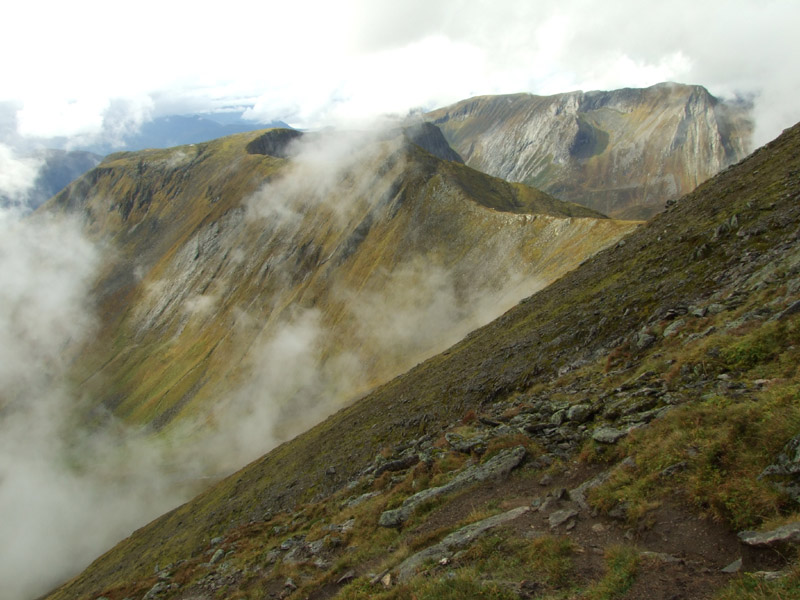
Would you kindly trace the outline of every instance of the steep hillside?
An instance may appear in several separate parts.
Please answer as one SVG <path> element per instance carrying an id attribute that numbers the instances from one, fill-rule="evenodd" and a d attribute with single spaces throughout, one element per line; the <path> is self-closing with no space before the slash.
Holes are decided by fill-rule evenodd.
<path id="1" fill-rule="evenodd" d="M 105 265 L 95 288 L 102 326 L 74 369 L 75 379 L 96 410 L 101 407 L 130 422 L 159 430 L 187 423 L 197 428 L 239 426 L 238 418 L 251 424 L 250 436 L 237 429 L 224 444 L 240 446 L 248 458 L 306 428 L 354 397 L 450 344 L 633 229 L 637 223 L 612 221 L 586 208 L 561 202 L 537 190 L 489 177 L 460 164 L 438 159 L 407 139 L 440 151 L 445 144 L 434 127 L 419 131 L 367 134 L 302 134 L 286 129 L 244 134 L 194 146 L 113 155 L 53 200 L 48 209 L 84 215 L 87 234 L 107 248 Z"/>
<path id="2" fill-rule="evenodd" d="M 751 123 L 746 107 L 722 101 L 712 96 L 703 87 L 665 83 L 644 89 L 625 89 L 607 92 L 574 92 L 542 97 L 525 94 L 477 97 L 428 113 L 424 118 L 439 126 L 449 142 L 469 166 L 511 181 L 523 182 L 548 192 L 561 199 L 576 202 L 613 216 L 625 218 L 648 218 L 663 208 L 665 202 L 687 193 L 723 168 L 743 158 L 750 150 Z"/>
<path id="3" fill-rule="evenodd" d="M 443 353 L 424 362 L 132 535 L 49 598 L 329 597 L 360 598 L 465 597 L 708 598 L 727 585 L 723 598 L 794 598 L 800 583 L 800 567 L 776 572 L 796 554 L 791 542 L 799 528 L 796 437 L 800 424 L 800 126 L 796 126 L 734 168 L 726 170 L 625 238 Z M 771 542 L 741 528 L 774 529 Z"/>

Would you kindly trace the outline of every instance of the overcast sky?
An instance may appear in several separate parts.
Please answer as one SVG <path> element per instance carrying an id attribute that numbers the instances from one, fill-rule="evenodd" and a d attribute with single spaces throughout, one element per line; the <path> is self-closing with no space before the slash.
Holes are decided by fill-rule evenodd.
<path id="1" fill-rule="evenodd" d="M 312 127 L 387 113 L 405 114 L 410 108 L 435 108 L 473 95 L 524 92 L 548 94 L 565 91 L 647 86 L 665 80 L 703 84 L 715 95 L 755 95 L 759 127 L 756 140 L 763 143 L 800 118 L 796 93 L 800 87 L 800 71 L 795 64 L 800 52 L 800 3 L 796 0 L 527 0 L 229 0 L 214 4 L 173 0 L 140 0 L 136 2 L 13 0 L 5 5 L 0 43 L 4 63 L 0 80 L 0 136 L 118 134 L 146 119 L 165 114 L 207 111 L 226 106 L 253 106 L 247 115 L 265 121 L 281 119 L 295 126 Z"/>

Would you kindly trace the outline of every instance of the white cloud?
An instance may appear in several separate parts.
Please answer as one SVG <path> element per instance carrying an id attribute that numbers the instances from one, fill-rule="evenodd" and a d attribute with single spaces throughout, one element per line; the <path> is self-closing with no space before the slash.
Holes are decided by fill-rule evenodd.
<path id="1" fill-rule="evenodd" d="M 800 5 L 792 0 L 725 0 L 660 2 L 624 0 L 546 0 L 533 3 L 521 0 L 440 0 L 436 2 L 375 0 L 282 2 L 233 0 L 222 7 L 205 9 L 195 3 L 142 1 L 134 7 L 83 0 L 74 3 L 38 2 L 14 3 L 3 20 L 9 25 L 0 40 L 5 77 L 0 99 L 21 101 L 20 130 L 26 133 L 97 134 L 112 125 L 106 118 L 116 102 L 130 102 L 146 110 L 132 110 L 126 127 L 166 112 L 210 110 L 225 104 L 257 104 L 251 116 L 288 119 L 293 125 L 326 125 L 330 119 L 361 117 L 453 102 L 469 95 L 518 92 L 547 93 L 580 89 L 646 86 L 667 79 L 703 84 L 716 94 L 746 93 L 759 96 L 758 113 L 765 119 L 758 135 L 761 142 L 800 118 L 791 93 L 800 87 L 800 73 L 781 66 L 800 53 L 800 40 L 791 29 L 800 19 Z"/>

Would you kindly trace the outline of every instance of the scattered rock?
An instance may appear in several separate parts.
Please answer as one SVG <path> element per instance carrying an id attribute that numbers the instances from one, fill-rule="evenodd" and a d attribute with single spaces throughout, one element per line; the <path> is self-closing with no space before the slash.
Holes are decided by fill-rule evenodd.
<path id="1" fill-rule="evenodd" d="M 288 577 L 284 583 L 284 587 L 293 591 L 297 589 L 297 586 L 291 577 Z"/>
<path id="2" fill-rule="evenodd" d="M 394 570 L 397 579 L 401 582 L 410 578 L 418 567 L 428 560 L 438 561 L 444 558 L 448 558 L 454 549 L 463 547 L 468 545 L 485 532 L 493 528 L 515 519 L 529 511 L 530 507 L 519 507 L 466 526 L 447 536 L 440 542 L 421 551 L 411 556 L 398 565 Z"/>
<path id="3" fill-rule="evenodd" d="M 215 564 L 219 562 L 224 556 L 224 551 L 220 548 L 215 551 L 212 557 L 209 562 L 211 564 Z"/>
<path id="4" fill-rule="evenodd" d="M 385 462 L 375 469 L 374 476 L 377 477 L 387 471 L 392 472 L 405 470 L 418 463 L 420 459 L 418 454 L 413 454 L 406 457 L 391 461 Z"/>
<path id="5" fill-rule="evenodd" d="M 592 439 L 600 443 L 609 444 L 613 444 L 615 443 L 627 435 L 626 431 L 621 430 L 608 426 L 601 426 L 594 431 L 592 435 Z"/>
<path id="6" fill-rule="evenodd" d="M 778 481 L 773 481 L 774 485 L 789 494 L 792 499 L 796 501 L 800 501 L 800 433 L 787 442 L 773 464 L 770 465 L 764 469 L 758 478 L 761 479 L 767 478 L 771 480 L 778 479 Z M 787 480 L 789 481 L 780 481 L 781 479 Z"/>
<path id="7" fill-rule="evenodd" d="M 143 598 L 143 600 L 151 600 L 155 598 L 159 594 L 169 589 L 169 584 L 165 582 L 158 582 L 147 592 Z"/>
<path id="8" fill-rule="evenodd" d="M 684 471 L 688 467 L 688 463 L 686 461 L 682 461 L 667 467 L 660 472 L 658 476 L 661 478 L 668 478 L 673 476 L 679 472 Z"/>
<path id="9" fill-rule="evenodd" d="M 656 341 L 656 337 L 645 332 L 641 332 L 637 334 L 635 341 L 635 345 L 638 350 L 644 350 L 653 345 Z"/>
<path id="10" fill-rule="evenodd" d="M 769 548 L 784 544 L 800 544 L 800 522 L 793 522 L 770 531 L 762 532 L 746 531 L 739 532 L 738 536 L 741 542 L 749 546 L 756 547 Z"/>
<path id="11" fill-rule="evenodd" d="M 677 335 L 678 331 L 686 325 L 686 319 L 677 319 L 664 329 L 663 334 L 664 337 L 671 337 Z"/>
<path id="12" fill-rule="evenodd" d="M 579 404 L 571 406 L 568 410 L 566 416 L 568 421 L 579 423 L 584 423 L 590 419 L 594 412 L 592 407 L 587 404 Z"/>
<path id="13" fill-rule="evenodd" d="M 336 581 L 337 585 L 342 585 L 356 578 L 356 572 L 351 569 L 346 572 Z"/>
<path id="14" fill-rule="evenodd" d="M 407 498 L 399 508 L 383 512 L 379 519 L 379 525 L 383 527 L 398 527 L 408 519 L 418 505 L 440 495 L 452 492 L 485 480 L 503 478 L 524 459 L 527 450 L 522 446 L 513 448 L 502 451 L 483 464 L 470 466 L 457 475 L 452 481 L 442 486 L 426 489 Z"/>
<path id="15" fill-rule="evenodd" d="M 548 520 L 551 529 L 554 529 L 572 519 L 579 514 L 577 510 L 569 508 L 559 510 L 555 511 L 549 515 Z"/>
<path id="16" fill-rule="evenodd" d="M 454 433 L 446 433 L 445 438 L 449 445 L 455 450 L 459 452 L 468 454 L 475 452 L 478 454 L 483 454 L 486 450 L 486 440 L 481 436 L 471 438 L 467 438 L 461 435 Z"/>
<path id="17" fill-rule="evenodd" d="M 728 573 L 730 574 L 738 572 L 742 567 L 743 562 L 742 558 L 738 558 L 738 559 L 734 561 L 722 569 L 720 570 L 724 573 Z"/>
<path id="18" fill-rule="evenodd" d="M 668 564 L 673 563 L 679 563 L 683 562 L 682 559 L 676 557 L 666 553 L 655 552 L 649 551 L 645 551 L 640 553 L 641 557 L 656 560 L 660 562 Z"/>
<path id="19" fill-rule="evenodd" d="M 373 492 L 369 492 L 361 495 L 355 498 L 346 501 L 341 505 L 345 508 L 351 508 L 359 505 L 366 501 L 375 497 L 381 494 L 380 490 Z"/>
<path id="20" fill-rule="evenodd" d="M 544 474 L 539 481 L 539 485 L 545 487 L 551 485 L 553 481 L 553 477 L 549 474 Z"/>

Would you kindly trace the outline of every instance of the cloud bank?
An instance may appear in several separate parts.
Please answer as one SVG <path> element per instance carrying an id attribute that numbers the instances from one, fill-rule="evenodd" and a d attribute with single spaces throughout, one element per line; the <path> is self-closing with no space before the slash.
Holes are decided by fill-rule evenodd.
<path id="1" fill-rule="evenodd" d="M 757 142 L 765 141 L 800 119 L 793 97 L 800 84 L 800 73 L 782 66 L 800 51 L 800 41 L 792 29 L 800 19 L 800 5 L 789 0 L 727 0 L 658 2 L 626 0 L 545 0 L 533 3 L 524 0 L 408 2 L 354 0 L 284 3 L 231 0 L 222 11 L 206 11 L 186 2 L 159 3 L 143 0 L 134 11 L 83 0 L 77 3 L 31 2 L 12 7 L 7 21 L 15 24 L 0 41 L 0 52 L 7 58 L 0 101 L 11 106 L 19 136 L 99 136 L 110 139 L 150 118 L 167 114 L 212 111 L 227 107 L 249 107 L 247 116 L 267 122 L 278 118 L 300 127 L 314 127 L 386 113 L 404 114 L 415 107 L 434 108 L 474 95 L 525 92 L 548 94 L 566 91 L 648 86 L 666 80 L 706 85 L 716 95 L 754 97 L 759 121 Z M 142 42 L 142 30 L 154 43 Z"/>

